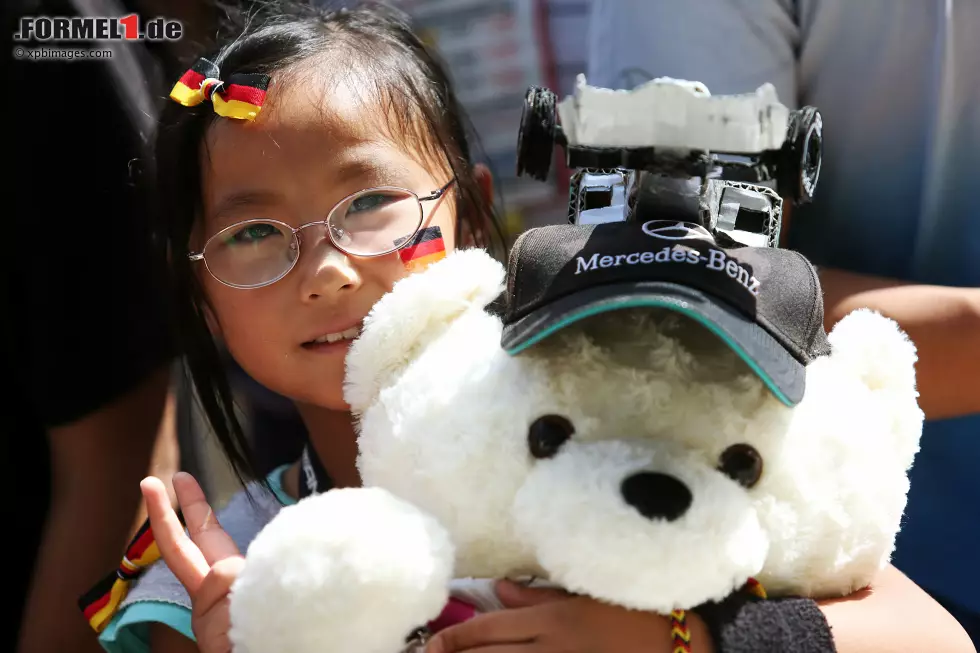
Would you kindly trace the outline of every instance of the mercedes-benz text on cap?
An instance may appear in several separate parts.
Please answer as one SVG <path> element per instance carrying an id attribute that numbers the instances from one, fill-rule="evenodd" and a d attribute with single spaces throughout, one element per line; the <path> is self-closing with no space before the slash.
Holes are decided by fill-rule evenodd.
<path id="1" fill-rule="evenodd" d="M 502 346 L 514 355 L 581 319 L 607 311 L 637 307 L 658 307 L 679 312 L 702 324 L 729 345 L 785 404 L 794 405 L 803 398 L 806 364 L 830 350 L 823 324 L 823 300 L 815 269 L 801 254 L 788 250 L 765 247 L 746 247 L 727 239 L 722 245 L 707 229 L 692 223 L 669 221 L 649 221 L 645 223 L 619 222 L 594 225 L 557 225 L 528 230 L 516 240 L 509 260 Z"/>

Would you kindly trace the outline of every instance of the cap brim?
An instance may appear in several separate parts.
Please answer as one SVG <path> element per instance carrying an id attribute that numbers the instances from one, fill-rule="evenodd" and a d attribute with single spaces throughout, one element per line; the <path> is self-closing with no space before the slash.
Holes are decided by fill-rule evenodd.
<path id="1" fill-rule="evenodd" d="M 660 282 L 632 282 L 597 286 L 563 297 L 537 309 L 515 322 L 504 327 L 501 344 L 508 354 L 515 355 L 561 330 L 583 319 L 606 312 L 639 307 L 656 307 L 678 312 L 700 323 L 727 344 L 767 386 L 780 401 L 789 406 L 796 405 L 803 397 L 805 386 L 805 366 L 759 325 L 700 291 L 676 284 Z"/>

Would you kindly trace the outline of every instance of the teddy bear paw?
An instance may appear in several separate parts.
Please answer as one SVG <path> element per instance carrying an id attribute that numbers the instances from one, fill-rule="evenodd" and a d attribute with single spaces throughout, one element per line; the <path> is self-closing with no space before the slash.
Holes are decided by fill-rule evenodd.
<path id="1" fill-rule="evenodd" d="M 439 615 L 448 598 L 448 586 L 452 572 L 454 550 L 448 534 L 436 520 L 381 488 L 347 488 L 328 491 L 282 509 L 249 545 L 245 567 L 233 585 L 230 598 L 231 638 L 236 653 L 287 651 L 295 653 L 398 653 L 416 629 Z"/>

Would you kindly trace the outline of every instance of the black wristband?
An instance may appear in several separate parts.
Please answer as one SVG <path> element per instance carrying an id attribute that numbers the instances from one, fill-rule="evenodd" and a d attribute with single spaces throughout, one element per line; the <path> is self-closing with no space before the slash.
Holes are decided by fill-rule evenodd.
<path id="1" fill-rule="evenodd" d="M 739 591 L 720 603 L 710 603 L 702 605 L 694 610 L 706 624 L 718 653 L 837 653 L 830 627 L 818 605 L 814 600 L 793 597 L 787 598 L 760 599 Z"/>

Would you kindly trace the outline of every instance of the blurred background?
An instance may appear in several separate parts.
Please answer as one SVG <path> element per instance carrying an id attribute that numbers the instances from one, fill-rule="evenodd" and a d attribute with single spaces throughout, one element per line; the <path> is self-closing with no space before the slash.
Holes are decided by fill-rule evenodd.
<path id="1" fill-rule="evenodd" d="M 980 390 L 980 229 L 973 190 L 980 153 L 980 0 L 385 0 L 404 9 L 445 61 L 477 139 L 474 150 L 491 172 L 507 240 L 529 228 L 567 221 L 569 171 L 558 147 L 546 182 L 516 178 L 516 146 L 527 87 L 540 85 L 566 97 L 580 72 L 599 88 L 631 88 L 659 74 L 704 82 L 714 95 L 745 92 L 772 82 L 784 104 L 813 104 L 823 113 L 829 140 L 816 201 L 798 212 L 784 210 L 785 247 L 804 253 L 819 268 L 827 328 L 853 309 L 868 307 L 895 319 L 918 347 L 917 383 L 927 421 L 895 564 L 950 610 L 980 644 L 980 571 L 975 552 L 980 536 Z M 106 43 L 115 54 L 105 62 L 26 61 L 17 42 L 2 60 L 9 123 L 6 135 L 12 216 L 4 255 L 3 366 L 15 390 L 7 392 L 3 443 L 11 510 L 14 586 L 27 586 L 36 559 L 44 570 L 35 584 L 35 606 L 56 605 L 51 623 L 70 613 L 77 641 L 89 640 L 88 624 L 76 619 L 75 590 L 118 563 L 118 542 L 143 522 L 129 523 L 145 473 L 168 479 L 178 467 L 197 477 L 216 510 L 240 487 L 197 406 L 197 399 L 169 339 L 166 311 L 151 288 L 150 254 L 133 244 L 149 241 L 137 180 L 154 119 L 146 103 L 166 95 L 200 42 L 209 40 L 219 12 L 211 0 L 3 0 L 2 7 L 11 38 L 24 16 L 163 16 L 179 18 L 185 34 L 176 42 Z M 299 457 L 307 434 L 293 404 L 257 384 L 227 357 L 235 398 L 262 474 Z M 67 649 L 38 644 L 56 632 L 38 613 L 29 652 Z M 247 7 L 263 0 L 220 0 L 223 5 Z"/>
<path id="2" fill-rule="evenodd" d="M 516 178 L 516 137 L 525 93 L 529 85 L 547 86 L 561 96 L 571 93 L 576 75 L 586 70 L 587 19 L 590 6 L 589 0 L 397 0 L 397 4 L 413 15 L 431 44 L 439 50 L 451 69 L 457 92 L 473 123 L 501 191 L 507 230 L 514 235 L 529 227 L 565 219 L 567 208 L 567 173 L 557 158 L 549 183 Z"/>

